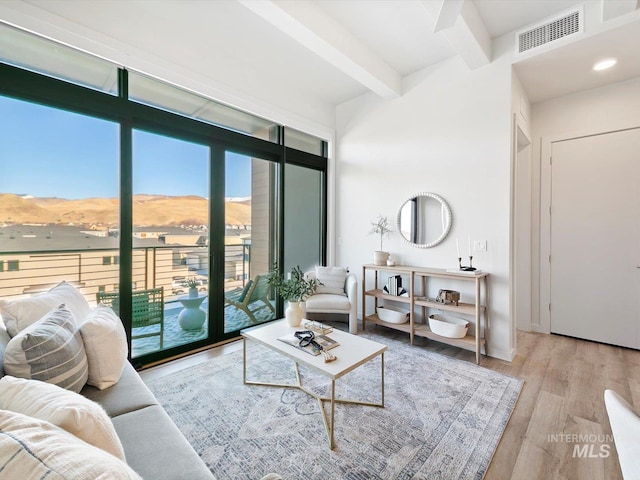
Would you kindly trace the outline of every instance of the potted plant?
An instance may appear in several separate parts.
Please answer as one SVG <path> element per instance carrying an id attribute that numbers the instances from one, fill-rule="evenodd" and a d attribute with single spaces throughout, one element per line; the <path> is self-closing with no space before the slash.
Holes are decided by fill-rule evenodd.
<path id="1" fill-rule="evenodd" d="M 306 278 L 298 265 L 292 269 L 289 278 L 285 279 L 279 272 L 277 265 L 274 265 L 268 275 L 268 282 L 284 300 L 288 302 L 288 306 L 285 312 L 285 316 L 290 326 L 298 326 L 301 322 L 304 315 L 304 301 L 315 292 L 317 286 L 322 284 L 316 279 L 312 279 Z"/>
<path id="2" fill-rule="evenodd" d="M 189 286 L 188 294 L 190 298 L 196 298 L 198 295 L 198 283 L 195 277 L 192 277 L 186 280 L 186 281 L 188 288 Z"/>
<path id="3" fill-rule="evenodd" d="M 386 216 L 378 215 L 375 221 L 371 223 L 372 227 L 369 234 L 375 234 L 380 236 L 380 250 L 374 252 L 374 265 L 385 265 L 389 257 L 389 252 L 383 251 L 383 241 L 384 237 L 389 235 L 392 231 L 389 225 L 388 220 Z"/>

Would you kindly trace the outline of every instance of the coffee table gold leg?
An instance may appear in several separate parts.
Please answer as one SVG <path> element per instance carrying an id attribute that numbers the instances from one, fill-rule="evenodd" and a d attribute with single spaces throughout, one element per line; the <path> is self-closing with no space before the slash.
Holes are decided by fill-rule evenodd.
<path id="1" fill-rule="evenodd" d="M 255 381 L 247 381 L 247 340 L 243 337 L 243 383 L 249 385 L 259 385 L 286 388 L 296 388 L 301 390 L 318 400 L 319 407 L 321 411 L 325 430 L 328 436 L 329 446 L 332 451 L 335 447 L 334 434 L 335 412 L 335 404 L 338 403 L 369 406 L 380 407 L 384 407 L 384 352 L 381 353 L 381 403 L 366 402 L 355 400 L 341 399 L 335 399 L 335 379 L 331 379 L 331 393 L 330 397 L 323 397 L 310 390 L 306 389 L 302 384 L 302 380 L 299 369 L 299 365 L 294 361 L 297 384 L 266 383 Z M 328 421 L 323 402 L 330 401 L 330 422 Z"/>

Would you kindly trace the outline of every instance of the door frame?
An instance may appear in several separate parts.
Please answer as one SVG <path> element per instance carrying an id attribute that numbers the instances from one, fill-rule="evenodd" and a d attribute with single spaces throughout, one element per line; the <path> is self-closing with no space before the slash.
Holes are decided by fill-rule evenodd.
<path id="1" fill-rule="evenodd" d="M 537 220 L 539 224 L 537 230 L 534 225 L 533 231 L 539 230 L 539 249 L 533 249 L 539 268 L 539 280 L 537 293 L 534 288 L 534 296 L 538 296 L 538 301 L 534 302 L 537 306 L 540 315 L 532 316 L 532 332 L 551 334 L 551 314 L 550 310 L 551 296 L 551 194 L 552 175 L 551 159 L 553 144 L 558 142 L 618 132 L 640 128 L 640 123 L 619 128 L 605 129 L 588 129 L 541 137 L 541 143 L 539 164 L 540 170 L 540 181 L 539 188 L 540 208 Z M 537 317 L 539 323 L 534 323 Z"/>

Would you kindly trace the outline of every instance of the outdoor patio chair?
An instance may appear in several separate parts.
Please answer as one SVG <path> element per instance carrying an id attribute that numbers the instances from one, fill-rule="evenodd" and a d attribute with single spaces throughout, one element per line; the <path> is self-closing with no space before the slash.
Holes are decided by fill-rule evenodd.
<path id="1" fill-rule="evenodd" d="M 257 275 L 254 280 L 250 280 L 243 288 L 238 287 L 225 293 L 225 307 L 230 306 L 234 307 L 244 312 L 250 319 L 254 323 L 259 323 L 254 314 L 262 309 L 269 308 L 275 315 L 275 310 L 268 296 L 270 289 L 267 275 Z M 257 305 L 257 308 L 251 308 Z"/>
<path id="2" fill-rule="evenodd" d="M 136 291 L 132 292 L 132 333 L 131 338 L 136 339 L 156 336 L 160 336 L 160 349 L 163 349 L 164 321 L 164 300 L 163 287 Z M 119 300 L 120 296 L 118 292 L 97 292 L 97 302 L 102 303 L 111 307 L 115 313 L 119 315 Z M 152 326 L 159 325 L 159 330 L 135 334 L 135 330 L 144 327 Z"/>

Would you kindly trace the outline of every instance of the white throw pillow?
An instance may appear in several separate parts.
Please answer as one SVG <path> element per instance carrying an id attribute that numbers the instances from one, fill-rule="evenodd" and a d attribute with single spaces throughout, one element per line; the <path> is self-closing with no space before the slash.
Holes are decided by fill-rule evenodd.
<path id="1" fill-rule="evenodd" d="M 323 285 L 318 286 L 315 293 L 324 294 L 345 294 L 344 287 L 347 274 L 347 270 L 342 267 L 330 267 L 316 266 L 316 277 Z"/>
<path id="2" fill-rule="evenodd" d="M 81 335 L 71 313 L 65 306 L 63 304 L 46 315 L 42 319 L 28 327 L 10 340 L 6 347 L 4 355 L 4 370 L 7 374 L 17 377 L 34 379 L 52 383 L 73 391 L 78 392 L 82 389 L 88 379 L 88 370 L 87 359 Z"/>
<path id="3" fill-rule="evenodd" d="M 116 433 L 110 418 L 99 404 L 81 395 L 51 384 L 40 381 L 18 378 L 6 375 L 0 379 L 0 409 L 11 411 L 49 422 L 65 430 L 88 443 L 105 451 L 124 461 L 125 457 L 122 445 Z"/>
<path id="4" fill-rule="evenodd" d="M 124 462 L 103 450 L 88 444 L 66 431 L 48 422 L 5 410 L 0 410 L 0 470 L 2 478 L 26 480 L 88 480 L 141 480 L 141 477 L 137 474 Z"/>
<path id="5" fill-rule="evenodd" d="M 102 390 L 115 384 L 120 379 L 127 360 L 128 348 L 126 333 L 120 319 L 108 305 L 98 304 L 80 325 L 80 331 L 84 344 L 88 362 L 88 384 Z"/>
<path id="6" fill-rule="evenodd" d="M 50 311 L 59 305 L 64 303 L 78 321 L 86 317 L 90 310 L 90 306 L 82 294 L 72 285 L 63 281 L 44 293 L 23 299 L 12 300 L 0 299 L 0 313 L 10 336 L 13 337 L 25 328 L 39 320 Z"/>

